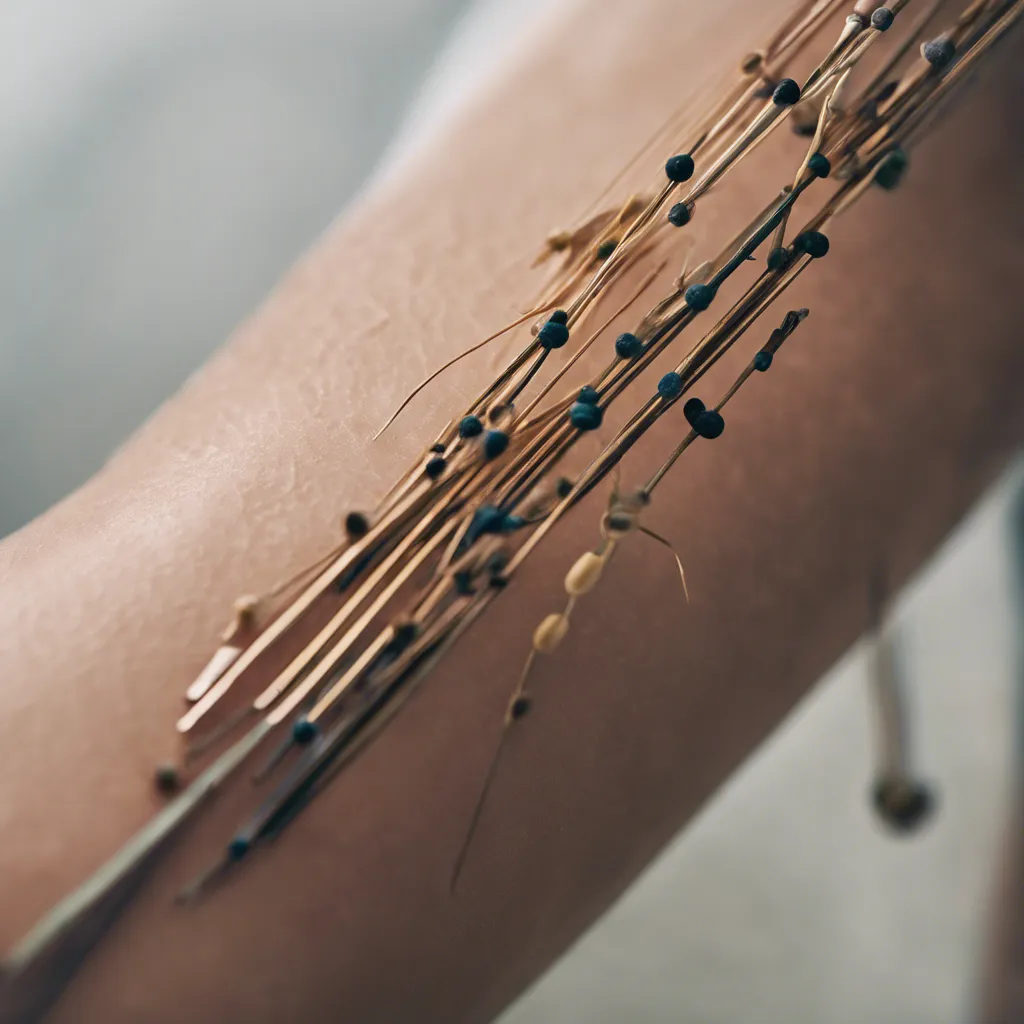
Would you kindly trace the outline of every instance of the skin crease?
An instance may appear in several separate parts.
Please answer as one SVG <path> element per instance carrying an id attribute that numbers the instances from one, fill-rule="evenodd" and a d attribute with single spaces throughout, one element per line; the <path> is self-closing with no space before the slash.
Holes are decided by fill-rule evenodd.
<path id="1" fill-rule="evenodd" d="M 162 863 L 47 1018 L 57 1022 L 486 1022 L 591 923 L 867 624 L 867 578 L 880 557 L 897 585 L 921 563 L 1001 468 L 1024 434 L 1021 280 L 1022 144 L 1015 126 L 1024 80 L 1017 37 L 994 55 L 978 81 L 914 154 L 911 176 L 898 194 L 873 193 L 830 230 L 834 252 L 807 272 L 756 337 L 765 337 L 787 307 L 813 311 L 777 361 L 731 404 L 722 440 L 694 446 L 660 490 L 647 522 L 680 546 L 693 601 L 684 606 L 673 562 L 659 546 L 639 537 L 624 548 L 563 646 L 534 676 L 535 713 L 512 744 L 456 898 L 449 896 L 449 874 L 534 624 L 562 602 L 561 577 L 579 552 L 596 543 L 601 494 L 562 526 L 387 730 L 290 829 L 210 898 L 183 910 L 170 897 L 218 851 L 252 801 L 242 786 L 225 793 Z M 349 210 L 233 340 L 80 491 L 0 546 L 0 752 L 0 946 L 9 947 L 57 899 L 107 858 L 160 805 L 151 788 L 152 765 L 170 752 L 183 689 L 211 651 L 235 595 L 262 589 L 338 542 L 342 512 L 371 502 L 488 377 L 488 356 L 466 361 L 428 390 L 378 443 L 368 440 L 414 383 L 515 313 L 540 282 L 527 268 L 539 239 L 582 208 L 680 100 L 764 38 L 790 7 L 784 0 L 636 0 L 624 6 L 589 0 L 573 5 L 443 131 Z M 790 175 L 800 145 L 790 134 L 736 186 L 749 215 Z M 681 417 L 666 418 L 625 468 L 627 482 L 639 482 L 679 435 Z M 741 364 L 733 360 L 697 391 L 714 396 Z M 729 222 L 723 206 L 705 229 Z"/>

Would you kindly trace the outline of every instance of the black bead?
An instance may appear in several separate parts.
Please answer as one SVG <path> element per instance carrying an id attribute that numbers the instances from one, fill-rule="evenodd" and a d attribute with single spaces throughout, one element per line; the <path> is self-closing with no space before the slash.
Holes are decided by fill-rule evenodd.
<path id="1" fill-rule="evenodd" d="M 949 64 L 955 55 L 955 46 L 951 39 L 940 37 L 923 44 L 921 51 L 924 58 L 935 68 L 942 68 Z"/>
<path id="2" fill-rule="evenodd" d="M 426 476 L 430 479 L 435 480 L 443 474 L 447 464 L 445 459 L 441 456 L 434 456 L 426 463 L 424 471 Z"/>
<path id="3" fill-rule="evenodd" d="M 885 823 L 894 831 L 906 834 L 916 830 L 931 816 L 935 808 L 936 800 L 929 788 L 918 782 L 882 779 L 875 783 L 872 792 L 872 801 L 876 811 Z"/>
<path id="4" fill-rule="evenodd" d="M 483 431 L 483 424 L 479 417 L 470 414 L 462 419 L 459 426 L 459 433 L 461 438 L 468 439 L 479 436 Z"/>
<path id="5" fill-rule="evenodd" d="M 364 514 L 354 511 L 347 514 L 344 524 L 345 532 L 349 538 L 355 540 L 364 536 L 369 531 L 369 523 L 367 518 Z"/>
<path id="6" fill-rule="evenodd" d="M 630 333 L 623 333 L 618 336 L 615 343 L 615 349 L 616 353 L 620 358 L 629 359 L 635 358 L 642 354 L 644 346 L 640 339 Z"/>
<path id="7" fill-rule="evenodd" d="M 831 164 L 827 157 L 819 152 L 814 154 L 809 158 L 808 167 L 812 174 L 819 178 L 827 178 L 831 171 Z"/>
<path id="8" fill-rule="evenodd" d="M 442 454 L 445 452 L 446 448 L 445 444 L 441 442 L 438 442 L 432 445 L 431 450 L 433 453 Z"/>
<path id="9" fill-rule="evenodd" d="M 531 709 L 531 701 L 529 697 L 522 695 L 515 698 L 510 707 L 509 712 L 512 720 L 519 720 L 526 716 Z"/>
<path id="10" fill-rule="evenodd" d="M 679 202 L 672 206 L 668 213 L 667 218 L 670 223 L 677 227 L 685 226 L 691 219 L 692 213 L 690 204 L 683 202 Z"/>
<path id="11" fill-rule="evenodd" d="M 723 433 L 725 425 L 724 420 L 720 413 L 713 409 L 707 409 L 698 416 L 693 424 L 694 430 L 702 437 L 708 439 L 715 439 Z"/>
<path id="12" fill-rule="evenodd" d="M 795 104 L 799 101 L 801 95 L 801 91 L 797 82 L 792 79 L 783 79 L 776 85 L 772 95 L 773 102 L 777 105 L 782 106 L 791 106 Z"/>
<path id="13" fill-rule="evenodd" d="M 491 459 L 498 457 L 507 449 L 509 442 L 509 437 L 505 432 L 498 430 L 488 430 L 485 436 L 483 444 L 484 453 L 486 458 Z"/>
<path id="14" fill-rule="evenodd" d="M 569 339 L 569 328 L 565 325 L 549 319 L 540 329 L 537 336 L 539 342 L 547 349 L 558 349 L 564 346 Z"/>
<path id="15" fill-rule="evenodd" d="M 877 30 L 882 32 L 886 31 L 893 25 L 894 17 L 892 11 L 885 7 L 879 7 L 872 13 L 871 20 L 871 26 Z"/>
<path id="16" fill-rule="evenodd" d="M 663 399 L 675 399 L 683 392 L 683 382 L 681 376 L 674 371 L 670 371 L 663 376 L 660 380 L 657 387 L 658 393 Z"/>
<path id="17" fill-rule="evenodd" d="M 683 409 L 684 416 L 691 426 L 694 426 L 697 417 L 705 411 L 706 407 L 702 400 L 696 397 L 692 397 L 685 402 Z"/>
<path id="18" fill-rule="evenodd" d="M 570 408 L 570 421 L 574 427 L 582 431 L 594 430 L 600 427 L 603 417 L 602 410 L 597 406 L 576 401 Z"/>
<path id="19" fill-rule="evenodd" d="M 568 315 L 566 311 L 558 309 L 551 312 L 552 313 L 548 316 L 548 320 L 559 324 L 566 325 L 568 320 Z"/>
<path id="20" fill-rule="evenodd" d="M 627 533 L 633 529 L 636 524 L 635 519 L 628 513 L 620 511 L 615 511 L 607 514 L 604 521 L 607 528 L 612 532 L 622 534 Z"/>
<path id="21" fill-rule="evenodd" d="M 669 180 L 676 183 L 681 183 L 690 179 L 694 172 L 695 167 L 693 159 L 689 154 L 681 154 L 670 157 L 667 161 L 665 167 L 665 172 Z"/>
<path id="22" fill-rule="evenodd" d="M 313 741 L 319 733 L 319 729 L 317 725 L 305 717 L 300 717 L 293 723 L 292 733 L 293 740 L 300 745 L 307 745 Z"/>
<path id="23" fill-rule="evenodd" d="M 582 387 L 577 398 L 577 401 L 584 404 L 595 405 L 598 403 L 600 397 L 598 391 L 589 385 Z"/>
<path id="24" fill-rule="evenodd" d="M 909 165 L 909 157 L 903 149 L 897 148 L 885 156 L 880 163 L 876 172 L 874 181 L 880 187 L 888 191 L 896 189 L 900 184 Z"/>
<path id="25" fill-rule="evenodd" d="M 230 860 L 234 861 L 238 861 L 242 859 L 247 855 L 251 848 L 251 843 L 249 839 L 243 836 L 236 836 L 230 843 L 227 849 L 227 854 Z"/>
<path id="26" fill-rule="evenodd" d="M 602 261 L 608 259 L 615 250 L 618 244 L 616 240 L 607 240 L 598 247 L 596 251 L 596 258 Z"/>
<path id="27" fill-rule="evenodd" d="M 817 231 L 807 231 L 798 236 L 794 243 L 795 250 L 805 253 L 815 259 L 824 257 L 829 252 L 830 244 L 826 235 Z"/>
<path id="28" fill-rule="evenodd" d="M 768 269 L 772 271 L 779 271 L 785 269 L 789 264 L 791 260 L 791 255 L 789 249 L 785 247 L 777 247 L 770 250 L 767 260 Z"/>
<path id="29" fill-rule="evenodd" d="M 771 367 L 773 360 L 773 353 L 763 350 L 756 353 L 753 362 L 754 369 L 761 372 L 765 372 Z"/>
<path id="30" fill-rule="evenodd" d="M 560 477 L 556 485 L 555 491 L 558 498 L 563 499 L 567 497 L 572 491 L 574 485 L 572 481 L 565 477 Z"/>
<path id="31" fill-rule="evenodd" d="M 713 300 L 715 295 L 715 291 L 710 285 L 698 283 L 689 286 L 684 293 L 684 298 L 688 306 L 697 311 L 702 311 L 707 309 Z"/>
<path id="32" fill-rule="evenodd" d="M 392 630 L 392 637 L 386 648 L 387 652 L 393 656 L 399 655 L 419 636 L 419 628 L 416 623 L 409 621 L 404 621 L 393 625 Z"/>
<path id="33" fill-rule="evenodd" d="M 181 776 L 176 766 L 172 764 L 158 766 L 154 774 L 154 783 L 159 792 L 168 795 L 175 793 L 181 788 Z"/>

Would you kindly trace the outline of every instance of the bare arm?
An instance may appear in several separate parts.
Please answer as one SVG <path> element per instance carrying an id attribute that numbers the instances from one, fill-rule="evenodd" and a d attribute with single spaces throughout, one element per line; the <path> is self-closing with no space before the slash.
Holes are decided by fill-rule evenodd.
<path id="1" fill-rule="evenodd" d="M 694 600 L 684 609 L 673 568 L 659 548 L 634 545 L 588 608 L 559 658 L 543 667 L 534 722 L 517 740 L 456 900 L 447 891 L 451 866 L 538 613 L 555 607 L 567 564 L 594 539 L 595 504 L 552 536 L 548 552 L 500 600 L 384 735 L 279 841 L 212 899 L 184 911 L 169 898 L 231 831 L 246 795 L 230 792 L 182 842 L 68 991 L 54 1020 L 485 1021 L 591 922 L 866 624 L 865 577 L 881 551 L 901 579 L 931 551 L 1022 437 L 1022 350 L 1020 137 L 1013 127 L 1022 86 L 1012 41 L 958 110 L 916 154 L 912 175 L 899 195 L 873 195 L 833 233 L 833 254 L 799 283 L 792 299 L 814 313 L 778 370 L 738 400 L 718 444 L 695 447 L 667 484 L 652 524 L 679 544 Z M 455 368 L 375 445 L 368 438 L 420 377 L 500 324 L 536 286 L 526 266 L 538 239 L 581 208 L 684 95 L 757 43 L 789 6 L 780 0 L 610 5 L 590 0 L 504 72 L 458 121 L 346 215 L 235 339 L 82 490 L 0 547 L 2 808 L 8 837 L 0 849 L 0 942 L 8 946 L 57 898 L 108 856 L 154 809 L 151 766 L 170 745 L 183 686 L 205 657 L 234 595 L 265 586 L 335 544 L 342 512 L 369 504 L 472 389 L 488 377 L 485 358 Z M 634 472 L 653 469 L 660 447 L 640 448 Z M 754 204 L 764 184 L 745 184 Z"/>

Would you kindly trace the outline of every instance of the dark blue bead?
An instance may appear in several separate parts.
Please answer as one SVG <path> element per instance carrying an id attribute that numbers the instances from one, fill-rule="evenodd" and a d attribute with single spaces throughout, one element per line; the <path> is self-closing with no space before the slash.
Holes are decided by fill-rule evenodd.
<path id="1" fill-rule="evenodd" d="M 948 38 L 941 37 L 923 44 L 921 51 L 923 56 L 933 67 L 941 68 L 950 63 L 955 54 L 955 44 Z"/>
<path id="2" fill-rule="evenodd" d="M 538 333 L 538 340 L 546 349 L 557 349 L 563 347 L 569 339 L 569 330 L 566 325 L 549 319 L 543 324 Z"/>
<path id="3" fill-rule="evenodd" d="M 724 420 L 720 413 L 713 409 L 707 409 L 698 416 L 693 425 L 694 430 L 702 437 L 709 439 L 714 439 L 720 436 L 724 430 Z"/>
<path id="4" fill-rule="evenodd" d="M 435 456 L 426 463 L 424 472 L 427 477 L 433 480 L 441 476 L 446 467 L 446 460 L 441 456 Z"/>
<path id="5" fill-rule="evenodd" d="M 691 210 L 689 204 L 683 202 L 679 202 L 672 206 L 668 213 L 667 218 L 670 223 L 677 227 L 685 226 L 691 219 Z"/>
<path id="6" fill-rule="evenodd" d="M 665 399 L 675 399 L 683 392 L 683 382 L 681 376 L 674 371 L 670 371 L 663 376 L 658 384 L 658 394 Z"/>
<path id="7" fill-rule="evenodd" d="M 519 720 L 529 713 L 531 706 L 531 701 L 529 697 L 522 695 L 516 698 L 512 703 L 509 709 L 510 717 L 514 720 Z"/>
<path id="8" fill-rule="evenodd" d="M 801 95 L 801 91 L 797 82 L 791 79 L 782 79 L 776 86 L 772 94 L 772 98 L 775 104 L 781 106 L 791 106 L 795 104 L 799 101 Z"/>
<path id="9" fill-rule="evenodd" d="M 597 404 L 600 396 L 597 390 L 589 384 L 580 389 L 577 401 L 584 404 L 593 405 Z"/>
<path id="10" fill-rule="evenodd" d="M 547 319 L 550 321 L 559 324 L 566 325 L 568 320 L 568 315 L 566 311 L 558 309 L 551 312 Z"/>
<path id="11" fill-rule="evenodd" d="M 808 167 L 812 174 L 819 178 L 827 178 L 831 171 L 831 163 L 825 155 L 819 152 L 812 155 L 808 162 Z"/>
<path id="12" fill-rule="evenodd" d="M 483 431 L 484 427 L 480 418 L 474 415 L 469 415 L 462 419 L 459 426 L 459 433 L 462 438 L 466 439 L 473 438 L 480 435 Z"/>
<path id="13" fill-rule="evenodd" d="M 442 454 L 445 452 L 446 448 L 445 444 L 442 442 L 438 442 L 431 446 L 431 450 L 433 453 Z"/>
<path id="14" fill-rule="evenodd" d="M 620 358 L 629 359 L 638 357 L 643 351 L 643 344 L 641 340 L 631 333 L 623 333 L 616 339 L 615 346 L 616 353 Z"/>
<path id="15" fill-rule="evenodd" d="M 705 411 L 706 407 L 702 400 L 696 397 L 687 400 L 683 409 L 684 416 L 691 426 L 694 426 L 697 417 Z"/>
<path id="16" fill-rule="evenodd" d="M 690 179 L 694 172 L 695 165 L 692 157 L 688 154 L 681 154 L 670 157 L 666 162 L 665 171 L 669 180 L 676 183 L 681 183 Z"/>
<path id="17" fill-rule="evenodd" d="M 509 438 L 507 434 L 499 430 L 488 430 L 485 436 L 483 445 L 485 457 L 489 459 L 498 457 L 507 449 L 509 442 Z"/>
<path id="18" fill-rule="evenodd" d="M 513 532 L 521 528 L 526 525 L 527 520 L 523 516 L 512 514 L 508 514 L 503 517 L 502 527 L 501 528 L 502 532 Z"/>
<path id="19" fill-rule="evenodd" d="M 771 352 L 762 350 L 756 353 L 753 362 L 754 369 L 761 372 L 765 372 L 771 367 L 773 360 L 773 356 Z"/>
<path id="20" fill-rule="evenodd" d="M 894 190 L 900 184 L 909 164 L 909 159 L 904 149 L 898 148 L 893 150 L 880 161 L 874 180 L 877 185 L 888 191 Z"/>
<path id="21" fill-rule="evenodd" d="M 829 252 L 830 242 L 826 235 L 817 231 L 806 231 L 796 238 L 794 246 L 797 251 L 805 253 L 815 259 L 824 257 Z"/>
<path id="22" fill-rule="evenodd" d="M 243 836 L 236 836 L 230 843 L 227 850 L 228 857 L 233 861 L 238 861 L 242 859 L 247 855 L 251 848 L 251 844 L 250 840 Z"/>
<path id="23" fill-rule="evenodd" d="M 617 242 L 614 240 L 607 240 L 598 247 L 596 251 L 596 257 L 601 260 L 607 260 L 615 250 L 617 246 Z"/>
<path id="24" fill-rule="evenodd" d="M 305 717 L 301 717 L 293 723 L 292 733 L 293 739 L 298 745 L 306 745 L 313 741 L 319 733 L 319 729 L 317 725 Z"/>
<path id="25" fill-rule="evenodd" d="M 777 247 L 770 250 L 767 260 L 767 265 L 770 271 L 778 271 L 784 269 L 790 263 L 790 252 L 788 248 L 784 247 Z"/>
<path id="26" fill-rule="evenodd" d="M 502 511 L 493 505 L 485 505 L 477 509 L 472 518 L 466 534 L 466 542 L 470 544 L 483 534 L 501 532 L 506 516 Z"/>
<path id="27" fill-rule="evenodd" d="M 710 305 L 715 295 L 714 289 L 708 285 L 697 283 L 689 286 L 684 293 L 684 297 L 686 302 L 689 307 L 697 311 L 702 311 L 707 309 Z"/>
<path id="28" fill-rule="evenodd" d="M 602 411 L 598 406 L 579 402 L 575 402 L 570 409 L 570 421 L 574 427 L 582 431 L 596 430 L 601 424 L 603 416 Z"/>
<path id="29" fill-rule="evenodd" d="M 877 30 L 883 32 L 888 30 L 894 22 L 894 16 L 892 11 L 885 7 L 879 7 L 872 13 L 871 20 L 871 26 Z"/>

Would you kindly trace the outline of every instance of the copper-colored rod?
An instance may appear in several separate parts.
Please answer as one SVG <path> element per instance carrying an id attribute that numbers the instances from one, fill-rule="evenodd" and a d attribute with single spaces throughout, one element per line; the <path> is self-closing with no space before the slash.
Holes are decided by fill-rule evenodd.
<path id="1" fill-rule="evenodd" d="M 637 301 L 663 270 L 666 265 L 664 262 L 643 278 L 640 285 L 627 300 L 618 307 L 589 337 L 577 350 L 570 359 L 518 415 L 523 421 L 535 407 L 584 355 L 618 317 Z"/>
<path id="2" fill-rule="evenodd" d="M 294 624 L 304 615 L 318 598 L 334 585 L 340 576 L 371 549 L 375 543 L 384 539 L 389 528 L 415 512 L 417 504 L 429 491 L 429 484 L 413 492 L 392 514 L 391 518 L 372 527 L 365 537 L 351 546 L 303 591 L 296 598 L 252 643 L 205 695 L 177 723 L 178 732 L 189 732 L 229 690 L 237 679 Z"/>

